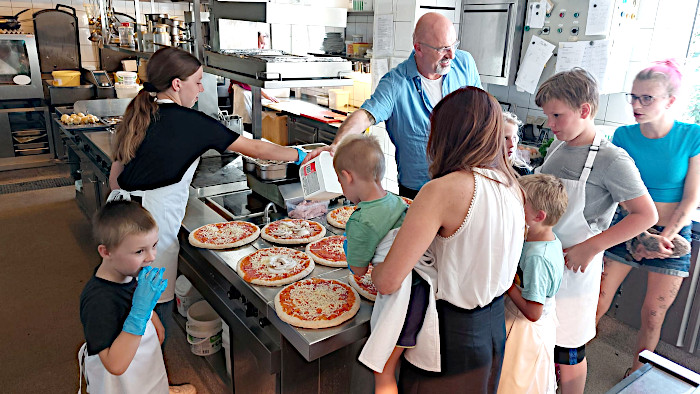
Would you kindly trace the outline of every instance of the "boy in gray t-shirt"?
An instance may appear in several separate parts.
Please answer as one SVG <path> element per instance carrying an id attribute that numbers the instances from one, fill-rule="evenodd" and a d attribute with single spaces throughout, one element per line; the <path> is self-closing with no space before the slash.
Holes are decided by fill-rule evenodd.
<path id="1" fill-rule="evenodd" d="M 644 231 L 657 221 L 657 212 L 633 162 L 626 153 L 603 140 L 597 135 L 594 120 L 598 105 L 599 96 L 596 82 L 588 72 L 578 67 L 571 70 L 558 73 L 541 84 L 535 100 L 548 118 L 548 126 L 560 142 L 549 149 L 544 165 L 535 172 L 550 173 L 560 178 L 566 187 L 569 200 L 567 210 L 553 230 L 564 247 L 566 268 L 557 298 L 556 314 L 559 321 L 556 336 L 555 361 L 559 366 L 562 394 L 584 392 L 587 370 L 584 345 L 595 336 L 595 319 L 601 279 L 603 251 Z M 608 228 L 618 202 L 631 213 L 613 227 Z"/>

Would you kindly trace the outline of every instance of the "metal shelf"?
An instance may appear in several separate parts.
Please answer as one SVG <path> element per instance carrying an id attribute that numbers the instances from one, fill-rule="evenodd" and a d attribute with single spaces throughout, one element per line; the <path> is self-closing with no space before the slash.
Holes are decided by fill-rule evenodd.
<path id="1" fill-rule="evenodd" d="M 209 66 L 204 66 L 204 72 L 220 76 L 238 81 L 256 87 L 272 89 L 279 88 L 317 87 L 325 86 L 329 87 L 342 86 L 351 86 L 354 81 L 350 78 L 329 78 L 289 80 L 260 80 L 244 74 L 240 74 L 229 70 L 225 70 Z"/>
<path id="2" fill-rule="evenodd" d="M 145 52 L 133 49 L 126 48 L 111 44 L 103 44 L 103 48 L 118 52 L 127 54 L 141 58 L 148 59 L 152 56 L 154 52 Z"/>

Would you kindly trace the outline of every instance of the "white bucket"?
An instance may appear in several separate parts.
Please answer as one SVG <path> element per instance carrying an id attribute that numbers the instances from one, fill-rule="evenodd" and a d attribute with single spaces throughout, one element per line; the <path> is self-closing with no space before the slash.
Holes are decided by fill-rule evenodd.
<path id="1" fill-rule="evenodd" d="M 117 82 L 122 83 L 126 85 L 134 85 L 136 84 L 137 76 L 138 76 L 136 72 L 130 71 L 117 71 L 116 73 L 117 79 L 116 83 Z"/>
<path id="2" fill-rule="evenodd" d="M 195 303 L 203 299 L 202 295 L 194 287 L 191 283 L 184 275 L 180 275 L 176 280 L 175 289 L 175 294 L 177 309 L 180 314 L 181 315 L 186 318 L 189 307 Z"/>
<path id="3" fill-rule="evenodd" d="M 186 324 L 187 339 L 191 347 L 192 353 L 199 356 L 207 356 L 216 353 L 221 349 L 222 341 L 221 335 L 222 329 L 222 321 L 210 305 L 205 301 L 199 301 L 191 306 L 188 310 L 187 315 L 188 320 Z"/>
<path id="4" fill-rule="evenodd" d="M 227 373 L 229 378 L 232 378 L 231 361 L 230 342 L 229 329 L 228 325 L 224 322 L 222 322 L 222 345 L 224 349 L 225 353 L 225 357 Z"/>

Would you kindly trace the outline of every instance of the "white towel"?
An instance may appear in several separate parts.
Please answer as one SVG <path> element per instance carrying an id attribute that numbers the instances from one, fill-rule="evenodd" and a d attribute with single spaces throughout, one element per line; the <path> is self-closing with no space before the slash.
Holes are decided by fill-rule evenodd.
<path id="1" fill-rule="evenodd" d="M 358 359 L 373 370 L 381 373 L 386 363 L 394 349 L 402 330 L 409 304 L 412 281 L 412 275 L 408 274 L 404 279 L 400 287 L 396 292 L 386 295 L 378 293 L 371 319 L 371 333 Z M 432 254 L 428 250 L 415 265 L 414 271 L 422 277 L 430 286 L 429 301 L 423 325 L 417 337 L 416 347 L 407 349 L 404 354 L 407 360 L 417 367 L 429 371 L 440 372 L 440 348 L 439 329 L 435 295 L 437 291 L 437 272 L 434 267 Z M 372 263 L 377 264 L 383 262 L 396 236 L 398 229 L 394 229 L 385 236 L 377 247 Z"/>

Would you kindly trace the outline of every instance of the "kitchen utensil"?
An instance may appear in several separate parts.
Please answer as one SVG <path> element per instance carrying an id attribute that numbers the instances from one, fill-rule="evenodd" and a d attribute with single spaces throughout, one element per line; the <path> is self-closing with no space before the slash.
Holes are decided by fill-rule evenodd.
<path id="1" fill-rule="evenodd" d="M 0 16 L 0 30 L 18 30 L 21 28 L 21 24 L 18 18 L 21 14 L 31 9 L 25 9 L 12 16 Z"/>

